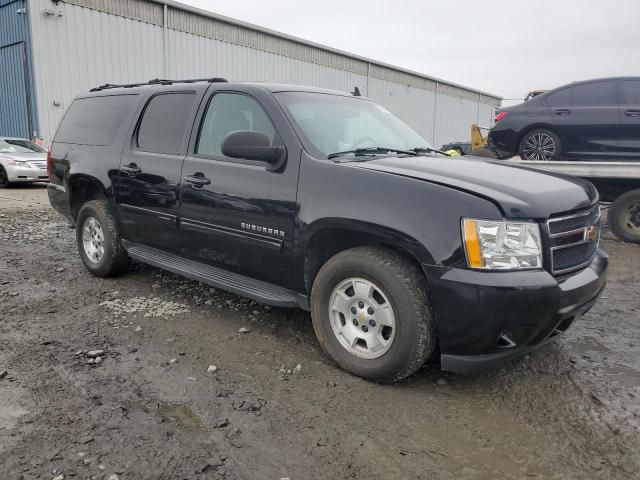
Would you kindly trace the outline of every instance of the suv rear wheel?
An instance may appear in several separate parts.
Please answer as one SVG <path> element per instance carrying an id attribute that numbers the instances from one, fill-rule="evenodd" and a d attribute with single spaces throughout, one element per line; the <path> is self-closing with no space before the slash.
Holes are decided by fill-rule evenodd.
<path id="1" fill-rule="evenodd" d="M 321 269 L 314 282 L 311 295 L 311 306 L 314 329 L 321 344 L 331 357 L 343 368 L 353 374 L 383 383 L 392 383 L 407 377 L 417 370 L 429 359 L 435 347 L 435 331 L 428 300 L 426 280 L 417 267 L 400 256 L 385 249 L 369 247 L 358 247 L 340 253 L 331 258 Z"/>
<path id="2" fill-rule="evenodd" d="M 618 238 L 628 242 L 640 243 L 640 190 L 633 190 L 622 195 L 609 207 L 608 214 L 608 223 L 611 230 Z"/>
<path id="3" fill-rule="evenodd" d="M 94 275 L 101 277 L 115 276 L 125 272 L 128 265 L 128 257 L 126 251 L 122 248 L 120 233 L 114 218 L 110 212 L 107 201 L 101 200 L 93 200 L 86 203 L 81 207 L 76 220 L 76 238 L 80 256 L 86 268 Z"/>
<path id="4" fill-rule="evenodd" d="M 535 160 L 542 161 L 557 160 L 562 152 L 560 139 L 556 133 L 547 129 L 535 129 L 525 134 L 519 145 L 519 154 L 522 160 Z"/>

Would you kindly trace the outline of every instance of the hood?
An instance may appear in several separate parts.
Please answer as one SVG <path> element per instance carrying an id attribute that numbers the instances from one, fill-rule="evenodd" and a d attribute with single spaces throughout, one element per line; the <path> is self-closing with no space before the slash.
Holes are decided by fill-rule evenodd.
<path id="1" fill-rule="evenodd" d="M 47 153 L 43 152 L 19 153 L 4 153 L 0 152 L 0 158 L 5 158 L 18 161 L 46 161 L 47 157 Z"/>
<path id="2" fill-rule="evenodd" d="M 485 198 L 496 204 L 502 211 L 506 218 L 521 218 L 544 219 L 555 213 L 562 213 L 591 206 L 598 201 L 598 193 L 591 183 L 580 178 L 552 173 L 544 173 L 525 167 L 508 165 L 505 161 L 498 161 L 469 157 L 451 157 L 420 156 L 416 157 L 386 157 L 363 162 L 350 162 L 345 165 L 418 179 L 447 186 Z"/>

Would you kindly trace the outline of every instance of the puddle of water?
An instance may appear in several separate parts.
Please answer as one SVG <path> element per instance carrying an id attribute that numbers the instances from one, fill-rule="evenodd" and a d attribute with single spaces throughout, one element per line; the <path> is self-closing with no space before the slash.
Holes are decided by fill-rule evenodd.
<path id="1" fill-rule="evenodd" d="M 192 430 L 199 429 L 201 426 L 200 420 L 192 411 L 188 406 L 181 404 L 160 404 L 158 408 L 158 413 L 163 420 L 172 423 L 181 428 Z"/>

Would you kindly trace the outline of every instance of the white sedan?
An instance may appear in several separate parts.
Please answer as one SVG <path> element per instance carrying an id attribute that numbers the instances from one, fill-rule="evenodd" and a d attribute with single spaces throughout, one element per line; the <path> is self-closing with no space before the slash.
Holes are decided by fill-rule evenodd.
<path id="1" fill-rule="evenodd" d="M 18 138 L 0 137 L 0 188 L 5 188 L 13 183 L 48 182 L 46 158 L 47 153 L 43 148 L 29 140 Z"/>

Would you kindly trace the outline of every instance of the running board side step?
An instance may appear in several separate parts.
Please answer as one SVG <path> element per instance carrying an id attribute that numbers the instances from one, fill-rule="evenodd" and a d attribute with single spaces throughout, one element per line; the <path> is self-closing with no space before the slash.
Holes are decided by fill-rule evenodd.
<path id="1" fill-rule="evenodd" d="M 309 311 L 308 300 L 306 296 L 291 290 L 266 282 L 258 280 L 182 257 L 165 251 L 131 242 L 123 239 L 122 244 L 130 257 L 139 261 L 174 273 L 241 296 L 247 297 L 262 303 L 279 307 L 299 307 Z"/>

